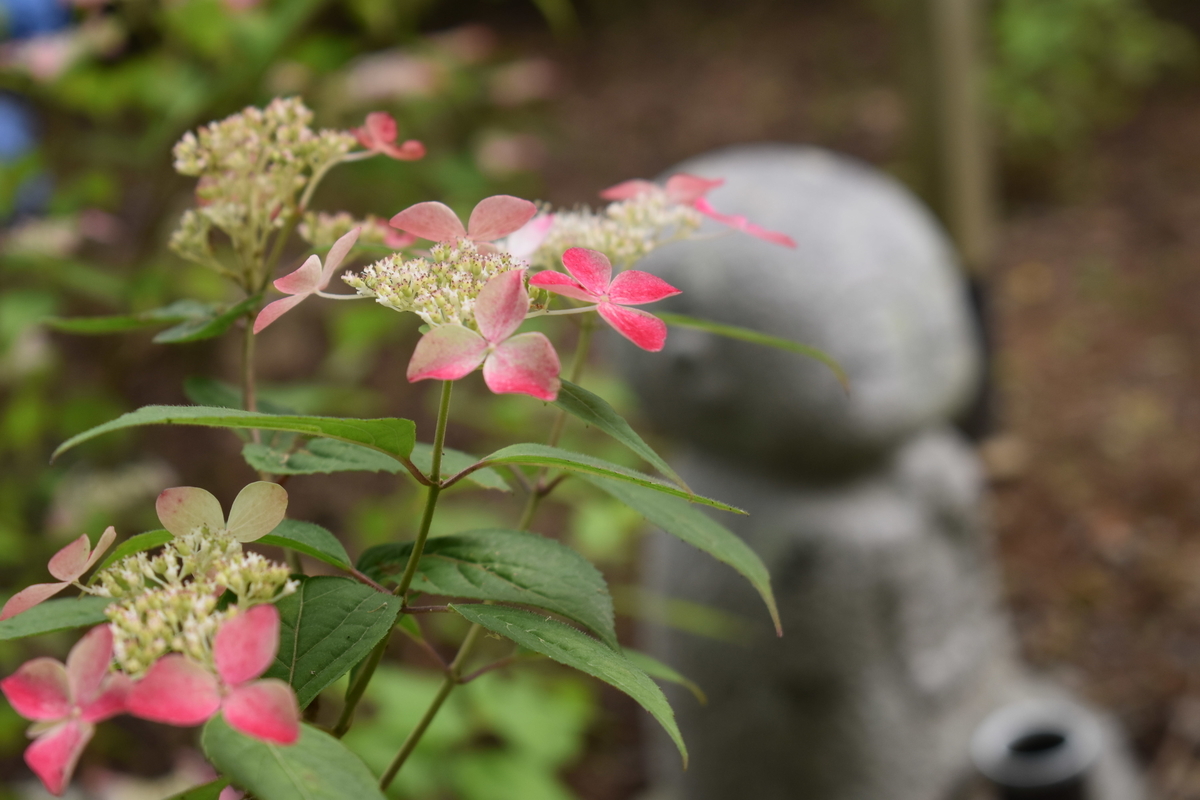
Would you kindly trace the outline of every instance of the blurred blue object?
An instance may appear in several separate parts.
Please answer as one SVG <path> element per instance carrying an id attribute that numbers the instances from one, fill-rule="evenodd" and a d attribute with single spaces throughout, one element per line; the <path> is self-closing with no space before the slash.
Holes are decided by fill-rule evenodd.
<path id="1" fill-rule="evenodd" d="M 6 38 L 20 39 L 57 31 L 67 26 L 71 21 L 71 12 L 65 0 L 0 0 L 0 14 L 3 18 L 3 27 Z"/>
<path id="2" fill-rule="evenodd" d="M 33 115 L 25 105 L 11 95 L 0 94 L 0 163 L 14 161 L 32 150 L 35 144 Z"/>

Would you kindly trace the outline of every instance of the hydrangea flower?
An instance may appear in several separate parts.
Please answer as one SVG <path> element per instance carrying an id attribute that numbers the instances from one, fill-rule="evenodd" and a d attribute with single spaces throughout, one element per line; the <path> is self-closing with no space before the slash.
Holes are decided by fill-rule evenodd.
<path id="1" fill-rule="evenodd" d="M 227 521 L 216 497 L 204 489 L 193 487 L 179 487 L 163 490 L 156 502 L 156 510 L 161 523 L 174 537 L 183 537 L 201 528 L 214 537 L 227 534 L 239 542 L 253 541 L 271 532 L 285 517 L 288 500 L 287 491 L 281 485 L 259 480 L 244 487 L 235 498 Z"/>
<path id="2" fill-rule="evenodd" d="M 707 192 L 724 184 L 724 179 L 712 180 L 684 173 L 679 173 L 670 177 L 663 187 L 645 180 L 637 179 L 626 181 L 604 190 L 599 195 L 605 199 L 616 201 L 626 200 L 652 192 L 664 192 L 669 202 L 676 204 L 690 206 L 711 219 L 758 238 L 787 247 L 796 247 L 795 241 L 785 234 L 769 230 L 751 222 L 745 216 L 721 214 L 713 208 L 705 196 Z"/>
<path id="3" fill-rule="evenodd" d="M 608 258 L 598 251 L 575 247 L 564 252 L 562 261 L 570 275 L 552 271 L 542 271 L 531 278 L 530 285 L 575 299 L 597 304 L 597 313 L 621 334 L 638 346 L 646 350 L 656 352 L 663 348 L 667 334 L 667 325 L 650 313 L 626 307 L 654 302 L 677 294 L 681 291 L 654 275 L 639 270 L 627 270 L 612 278 L 612 267 Z"/>
<path id="4" fill-rule="evenodd" d="M 282 744 L 293 744 L 299 736 L 300 713 L 294 693 L 286 682 L 276 679 L 258 679 L 273 662 L 279 644 L 280 622 L 278 610 L 272 605 L 260 605 L 230 617 L 214 636 L 212 656 L 216 674 L 205 666 L 180 654 L 167 655 L 158 660 L 128 693 L 127 708 L 132 715 L 148 720 L 183 726 L 195 725 L 205 721 L 220 711 L 231 727 L 253 737 Z"/>
<path id="5" fill-rule="evenodd" d="M 371 151 L 383 154 L 398 160 L 417 160 L 423 158 L 426 153 L 424 145 L 418 140 L 406 140 L 399 146 L 395 145 L 398 135 L 398 127 L 394 117 L 384 112 L 373 112 L 368 114 L 363 127 L 350 130 L 361 145 Z"/>
<path id="6" fill-rule="evenodd" d="M 361 228 L 355 227 L 336 241 L 327 253 L 323 269 L 319 256 L 313 254 L 297 270 L 275 281 L 273 285 L 280 291 L 290 296 L 272 302 L 262 309 L 255 321 L 253 331 L 257 334 L 308 297 L 327 288 L 334 274 L 358 239 Z"/>
<path id="7" fill-rule="evenodd" d="M 559 388 L 560 361 L 552 345 L 543 333 L 533 332 L 514 335 L 530 308 L 530 299 L 524 284 L 524 269 L 514 269 L 491 278 L 479 294 L 474 307 L 474 316 L 479 332 L 459 324 L 440 325 L 427 332 L 417 344 L 407 370 L 407 377 L 411 382 L 425 379 L 456 380 L 470 373 L 482 363 L 484 382 L 495 393 L 524 393 L 549 402 L 555 399 Z"/>
<path id="8" fill-rule="evenodd" d="M 449 207 L 439 202 L 429 201 L 416 204 L 395 215 L 390 222 L 392 226 L 421 238 L 437 242 L 448 242 L 466 238 L 478 244 L 493 242 L 520 229 L 536 215 L 537 207 L 530 201 L 507 195 L 497 195 L 481 200 L 473 209 L 466 227 Z"/>
<path id="9" fill-rule="evenodd" d="M 48 562 L 48 569 L 52 576 L 60 580 L 56 583 L 34 584 L 13 595 L 0 610 L 0 620 L 4 620 L 19 614 L 59 593 L 68 586 L 74 584 L 96 563 L 117 537 L 115 530 L 111 525 L 103 533 L 93 551 L 86 533 L 57 552 Z"/>
<path id="10" fill-rule="evenodd" d="M 113 637 L 108 624 L 91 629 L 70 651 L 65 665 L 52 658 L 37 658 L 22 665 L 16 673 L 0 682 L 0 689 L 18 714 L 37 723 L 29 730 L 35 741 L 25 750 L 24 759 L 49 792 L 57 796 L 62 795 L 84 748 L 93 736 L 95 723 L 124 712 L 131 682 L 124 674 L 109 672 L 113 649 Z"/>

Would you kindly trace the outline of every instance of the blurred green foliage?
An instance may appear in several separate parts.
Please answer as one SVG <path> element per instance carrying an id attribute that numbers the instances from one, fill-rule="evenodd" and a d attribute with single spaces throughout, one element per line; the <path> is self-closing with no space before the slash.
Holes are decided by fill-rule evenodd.
<path id="1" fill-rule="evenodd" d="M 995 4 L 991 22 L 994 64 L 990 77 L 990 90 L 1005 148 L 1020 157 L 1039 152 L 1052 155 L 1082 144 L 1098 129 L 1121 119 L 1131 110 L 1137 95 L 1167 74 L 1196 64 L 1197 42 L 1188 30 L 1155 15 L 1141 0 L 1001 0 Z"/>

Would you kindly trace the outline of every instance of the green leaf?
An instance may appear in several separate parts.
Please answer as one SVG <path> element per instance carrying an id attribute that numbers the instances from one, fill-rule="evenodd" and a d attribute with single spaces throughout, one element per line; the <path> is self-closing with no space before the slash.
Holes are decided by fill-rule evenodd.
<path id="1" fill-rule="evenodd" d="M 669 325 L 700 330 L 729 338 L 784 350 L 813 358 L 825 365 L 831 370 L 846 391 L 850 391 L 848 376 L 837 360 L 819 349 L 783 338 L 736 326 L 691 317 L 674 313 L 656 312 L 657 316 Z"/>
<path id="2" fill-rule="evenodd" d="M 323 474 L 352 471 L 388 472 L 395 473 L 403 469 L 402 465 L 393 458 L 371 449 L 342 441 L 323 439 L 314 439 L 294 443 L 291 447 L 279 448 L 266 444 L 252 442 L 245 445 L 242 454 L 247 463 L 254 469 L 278 475 Z"/>
<path id="3" fill-rule="evenodd" d="M 686 489 L 686 485 L 680 477 L 630 426 L 603 398 L 563 379 L 560 390 L 554 404 L 585 423 L 596 427 L 627 447 L 657 469 L 665 476 Z"/>
<path id="4" fill-rule="evenodd" d="M 211 317 L 214 313 L 214 306 L 193 300 L 181 300 L 167 306 L 134 314 L 96 317 L 68 318 L 60 318 L 54 317 L 43 320 L 45 324 L 57 330 L 70 333 L 90 335 L 115 333 L 165 325 L 173 325 L 187 321 Z"/>
<path id="5" fill-rule="evenodd" d="M 0 623 L 0 640 L 9 640 L 99 624 L 108 621 L 103 611 L 114 600 L 102 597 L 83 596 L 76 598 L 61 598 L 48 600 Z"/>
<path id="6" fill-rule="evenodd" d="M 592 564 L 573 550 L 555 541 L 534 533 L 502 529 L 485 529 L 428 539 L 411 588 L 432 594 L 531 605 L 564 616 L 592 630 L 611 647 L 617 647 L 612 600 L 603 576 Z M 403 573 L 411 551 L 412 543 L 380 545 L 369 549 L 359 558 L 358 567 L 362 572 L 380 583 Z"/>
<path id="7" fill-rule="evenodd" d="M 230 781 L 226 778 L 220 778 L 211 782 L 198 786 L 192 788 L 171 796 L 166 800 L 218 800 L 223 789 L 229 785 Z"/>
<path id="8" fill-rule="evenodd" d="M 531 443 L 524 443 L 506 447 L 487 456 L 480 462 L 485 465 L 510 464 L 551 467 L 582 474 L 599 476 L 629 482 L 645 488 L 738 514 L 747 513 L 730 505 L 667 485 L 645 474 L 600 459 L 551 446 Z"/>
<path id="9" fill-rule="evenodd" d="M 478 462 L 478 458 L 469 454 L 449 448 L 444 448 L 441 468 L 442 478 L 459 473 Z M 466 478 L 484 488 L 510 492 L 511 488 L 495 470 L 485 468 L 472 473 Z M 432 468 L 432 444 L 416 443 L 410 457 L 413 462 L 427 477 L 430 473 Z"/>
<path id="10" fill-rule="evenodd" d="M 264 676 L 283 679 L 293 686 L 301 707 L 307 706 L 320 692 L 348 671 L 391 631 L 402 605 L 401 599 L 378 591 L 348 578 L 321 576 L 306 578 L 297 591 L 275 603 L 281 618 L 281 639 L 277 657 Z"/>
<path id="11" fill-rule="evenodd" d="M 71 448 L 108 432 L 146 425 L 165 424 L 193 425 L 224 428 L 284 431 L 324 437 L 363 445 L 399 460 L 407 458 L 412 449 L 415 437 L 415 426 L 412 421 L 398 418 L 363 419 L 265 414 L 224 408 L 197 406 L 147 406 L 74 436 L 55 450 L 52 460 Z"/>
<path id="12" fill-rule="evenodd" d="M 173 537 L 169 530 L 159 529 L 135 535 L 121 543 L 108 554 L 96 569 L 88 583 L 92 584 L 97 574 L 114 563 L 124 558 L 162 545 L 170 541 Z"/>
<path id="13" fill-rule="evenodd" d="M 582 671 L 611 685 L 633 698 L 658 721 L 674 741 L 682 756 L 685 768 L 687 764 L 687 751 L 667 700 L 656 684 L 627 658 L 581 632 L 563 623 L 522 610 L 500 606 L 453 604 L 452 608 L 467 619 L 509 639 L 523 647 L 543 654 L 558 662 Z"/>
<path id="14" fill-rule="evenodd" d="M 188 320 L 157 334 L 152 340 L 156 343 L 171 344 L 188 343 L 216 337 L 223 333 L 238 319 L 257 307 L 262 301 L 261 295 L 253 295 L 217 313 L 206 317 Z"/>
<path id="15" fill-rule="evenodd" d="M 707 553 L 732 567 L 749 580 L 766 604 L 778 634 L 782 636 L 782 628 L 767 569 L 758 556 L 742 539 L 700 510 L 685 502 L 626 483 L 588 475 L 586 480 L 637 511 L 652 524 Z"/>
<path id="16" fill-rule="evenodd" d="M 314 523 L 296 520 L 285 519 L 270 533 L 258 539 L 255 543 L 288 548 L 306 554 L 324 562 L 344 570 L 350 570 L 352 562 L 342 544 L 330 531 Z"/>
<path id="17" fill-rule="evenodd" d="M 407 470 L 395 459 L 358 445 L 336 440 L 316 439 L 290 445 L 281 446 L 258 443 L 247 443 L 243 448 L 243 457 L 252 468 L 278 475 L 321 474 L 351 471 L 364 471 L 396 473 Z M 477 457 L 447 448 L 443 454 L 443 469 L 446 474 L 454 474 L 476 463 Z M 494 470 L 482 469 L 468 475 L 468 479 L 482 487 L 509 492 L 510 488 Z M 431 468 L 431 445 L 418 443 L 414 445 L 409 459 L 427 476 Z"/>
<path id="18" fill-rule="evenodd" d="M 308 724 L 302 724 L 299 740 L 290 746 L 261 741 L 233 730 L 224 720 L 222 715 L 216 715 L 204 726 L 201 741 L 205 754 L 217 769 L 260 800 L 384 800 L 376 779 L 363 762 L 334 737 Z"/>
<path id="19" fill-rule="evenodd" d="M 699 685 L 687 678 L 671 667 L 643 652 L 628 648 L 623 648 L 622 652 L 633 664 L 653 678 L 677 684 L 689 690 L 703 706 L 707 704 L 707 697 Z"/>

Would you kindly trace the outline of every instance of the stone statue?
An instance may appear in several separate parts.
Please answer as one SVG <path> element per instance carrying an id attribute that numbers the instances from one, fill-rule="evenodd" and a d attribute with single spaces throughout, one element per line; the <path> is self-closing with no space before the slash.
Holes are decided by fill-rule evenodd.
<path id="1" fill-rule="evenodd" d="M 675 464 L 693 489 L 750 510 L 750 517 L 721 516 L 767 563 L 779 601 L 786 636 L 776 639 L 759 600 L 740 576 L 665 534 L 650 538 L 644 570 L 647 589 L 723 609 L 747 619 L 754 635 L 742 646 L 657 627 L 645 628 L 648 649 L 699 683 L 710 699 L 704 708 L 682 694 L 672 698 L 693 757 L 686 773 L 664 739 L 650 758 L 655 797 L 683 800 L 956 800 L 981 790 L 967 746 L 984 717 L 1011 701 L 1062 694 L 1029 679 L 1018 663 L 991 564 L 978 458 L 950 422 L 969 400 L 979 378 L 978 337 L 953 255 L 934 219 L 899 183 L 865 165 L 817 149 L 788 146 L 732 148 L 684 163 L 675 170 L 728 181 L 709 196 L 714 206 L 790 235 L 800 244 L 795 251 L 740 235 L 663 249 L 638 265 L 684 290 L 662 309 L 739 325 L 819 347 L 842 363 L 852 386 L 847 394 L 826 366 L 799 355 L 674 327 L 663 354 L 650 356 L 622 345 L 616 355 L 654 425 L 679 443 Z M 1088 787 L 1094 800 L 1136 800 L 1142 795 L 1114 731 L 1100 717 L 1081 710 L 1101 733 L 1102 751 Z"/>

